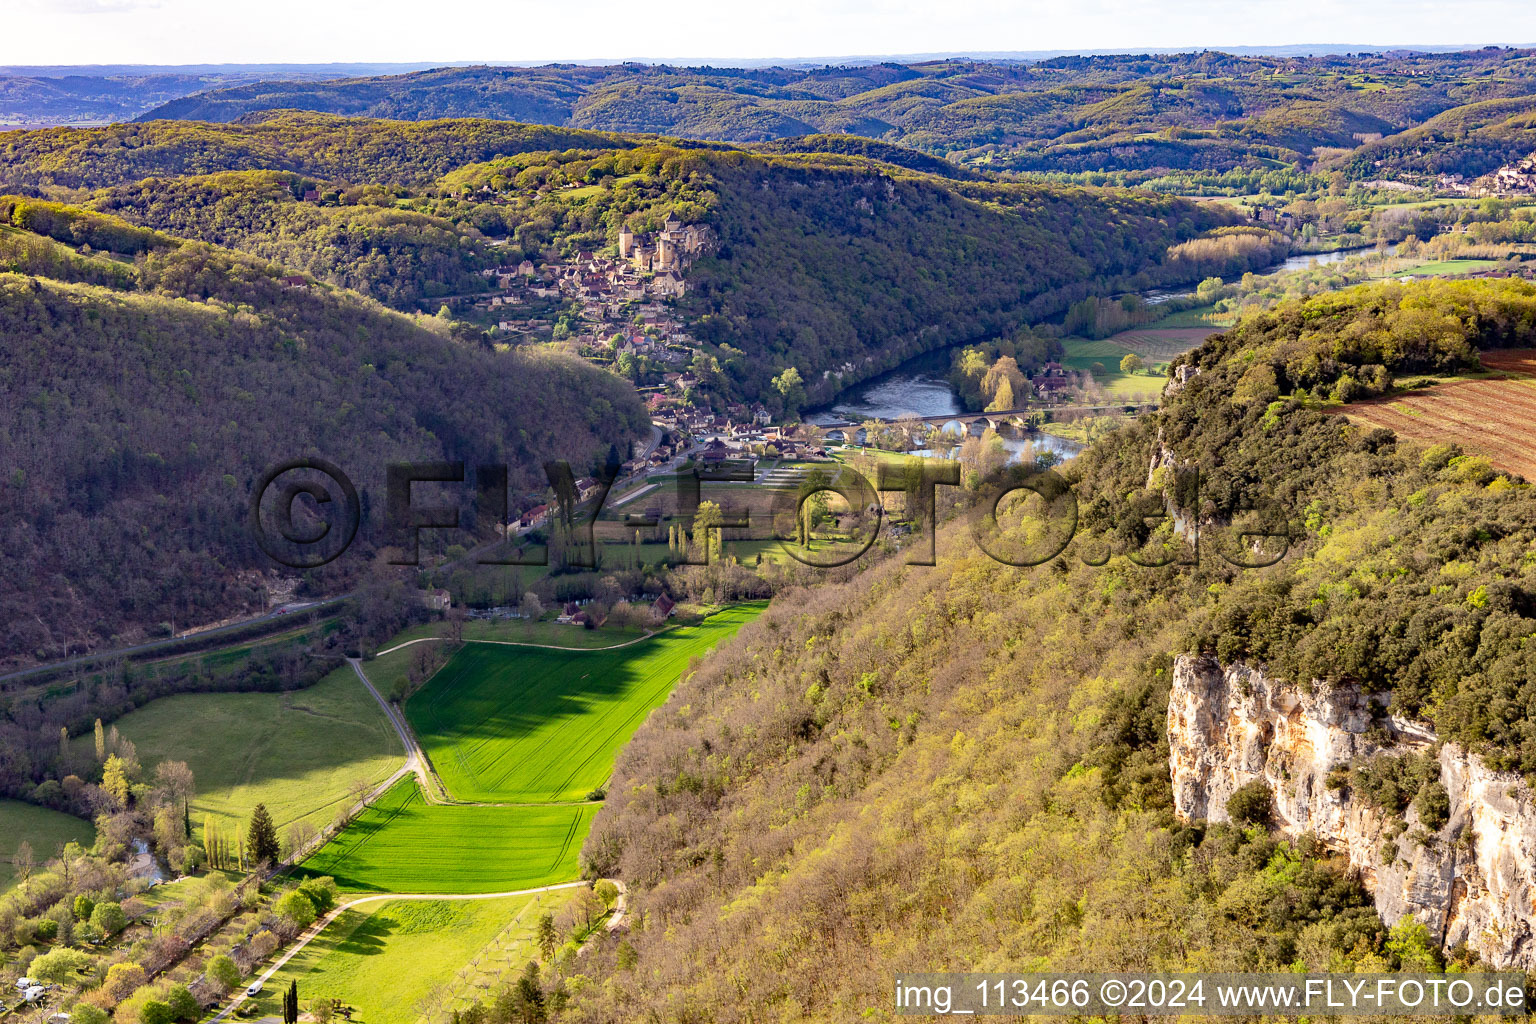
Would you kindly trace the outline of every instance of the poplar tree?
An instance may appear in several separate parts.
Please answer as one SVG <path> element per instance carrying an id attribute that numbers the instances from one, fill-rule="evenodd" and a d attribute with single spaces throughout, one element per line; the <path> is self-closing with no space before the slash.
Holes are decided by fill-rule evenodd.
<path id="1" fill-rule="evenodd" d="M 222 862 L 218 855 L 217 842 L 217 834 L 211 814 L 206 814 L 203 825 L 203 844 L 210 868 L 222 868 Z"/>
<path id="2" fill-rule="evenodd" d="M 538 920 L 535 939 L 538 948 L 546 961 L 552 961 L 556 950 L 559 945 L 559 936 L 554 924 L 553 914 L 545 913 Z"/>

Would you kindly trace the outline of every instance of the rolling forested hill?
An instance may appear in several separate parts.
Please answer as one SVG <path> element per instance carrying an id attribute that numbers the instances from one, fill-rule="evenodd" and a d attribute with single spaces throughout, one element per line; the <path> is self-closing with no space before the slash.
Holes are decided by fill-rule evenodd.
<path id="1" fill-rule="evenodd" d="M 236 170 L 283 170 L 325 179 L 344 179 L 354 182 L 406 183 L 427 181 L 466 163 L 512 153 L 573 148 L 622 148 L 632 143 L 608 134 L 484 120 L 432 122 L 376 121 L 287 113 L 250 118 L 248 123 L 225 126 L 165 122 L 86 129 L 63 128 L 0 133 L 0 188 L 11 190 L 94 189 L 161 176 L 203 175 Z"/>
<path id="2" fill-rule="evenodd" d="M 182 626 L 258 608 L 258 594 L 237 582 L 238 570 L 270 566 L 244 525 L 254 482 L 265 468 L 282 459 L 318 455 L 340 466 L 357 485 L 366 513 L 357 548 L 312 579 L 320 589 L 334 588 L 359 571 L 383 542 L 384 463 L 401 460 L 459 460 L 510 465 L 513 489 L 542 488 L 541 460 L 561 457 L 582 468 L 641 434 L 646 418 L 630 387 L 585 363 L 552 354 L 494 353 L 435 318 L 401 316 L 358 294 L 318 284 L 294 286 L 290 270 L 248 255 L 179 239 L 76 208 L 11 197 L 0 201 L 0 335 L 7 358 L 0 370 L 0 461 L 0 533 L 6 537 L 0 658 L 58 657 L 65 644 L 126 642 L 173 618 Z"/>
<path id="3" fill-rule="evenodd" d="M 621 761 L 584 853 L 593 873 L 624 876 L 631 888 L 632 930 L 588 963 L 607 978 L 573 999 L 574 1019 L 847 1020 L 889 1006 L 890 978 L 916 963 L 949 970 L 1378 970 L 1443 962 L 1407 929 L 1389 933 L 1346 863 L 1309 842 L 1279 842 L 1261 828 L 1181 823 L 1173 816 L 1165 726 L 1172 657 L 1188 651 L 1267 664 L 1276 678 L 1393 690 L 1392 709 L 1530 778 L 1536 767 L 1529 715 L 1536 630 L 1536 524 L 1527 487 L 1447 445 L 1426 449 L 1324 413 L 1327 396 L 1378 392 L 1394 374 L 1473 367 L 1479 349 L 1532 343 L 1536 287 L 1488 282 L 1363 288 L 1257 313 L 1184 359 L 1194 376 L 1159 412 L 1096 444 L 1066 469 L 1080 508 L 1079 536 L 1056 558 L 1032 519 L 1010 519 L 992 544 L 1042 564 L 1018 569 L 984 555 L 963 520 L 941 529 L 938 566 L 901 566 L 898 555 L 780 602 L 681 683 L 672 703 L 643 726 Z M 1254 554 L 1220 528 L 1229 522 L 1290 536 L 1290 553 L 1270 568 L 1237 569 Z M 1161 516 L 1166 504 L 1206 523 L 1199 562 L 1150 567 L 1188 550 Z M 983 499 L 966 492 L 955 511 L 969 517 Z M 1268 503 L 1277 511 L 1260 524 L 1250 511 Z"/>
<path id="4" fill-rule="evenodd" d="M 399 308 L 414 308 L 437 296 L 478 292 L 487 285 L 478 271 L 490 261 L 488 250 L 473 234 L 450 220 L 401 205 L 402 189 L 379 186 L 335 188 L 318 179 L 285 171 L 261 170 L 181 177 L 153 177 L 96 192 L 90 206 L 170 233 L 230 247 L 315 275 Z M 324 185 L 334 203 L 302 202 L 303 195 Z"/>
<path id="5" fill-rule="evenodd" d="M 825 160 L 744 158 L 722 153 L 705 158 L 720 189 L 711 220 L 721 237 L 718 255 L 695 266 L 684 305 L 701 319 L 700 335 L 707 341 L 745 354 L 723 362 L 747 395 L 763 394 L 769 376 L 795 365 L 814 398 L 828 398 L 841 387 L 935 348 L 997 336 L 1062 313 L 1075 301 L 1194 272 L 1168 261 L 1169 249 L 1231 220 L 1221 210 L 1124 191 L 1103 191 L 997 183 L 958 184 L 937 177 L 879 171 L 854 161 L 829 165 Z"/>
<path id="6" fill-rule="evenodd" d="M 1366 145 L 1348 157 L 1348 167 L 1356 174 L 1426 174 L 1459 173 L 1469 177 L 1490 173 L 1502 165 L 1531 155 L 1536 139 L 1536 97 L 1526 95 L 1504 99 L 1489 99 L 1444 111 L 1413 128 Z"/>
<path id="7" fill-rule="evenodd" d="M 0 181 L 89 205 L 144 226 L 258 255 L 407 310 L 423 309 L 436 297 L 482 290 L 481 269 L 505 260 L 565 258 L 614 245 L 620 225 L 654 231 L 669 212 L 713 228 L 717 244 L 689 270 L 688 293 L 679 304 L 721 367 L 729 396 L 777 401 L 769 380 L 793 365 L 812 401 L 924 351 L 1010 332 L 1027 322 L 1055 316 L 1089 295 L 1169 283 L 1193 283 L 1209 273 L 1239 273 L 1253 267 L 1170 257 L 1176 247 L 1238 219 L 1230 210 L 1141 193 L 990 181 L 909 149 L 839 135 L 778 142 L 773 153 L 488 121 L 398 122 L 287 113 L 236 126 L 164 122 L 91 130 L 14 133 L 0 142 Z"/>
<path id="8" fill-rule="evenodd" d="M 679 304 L 697 323 L 697 335 L 710 345 L 736 395 L 773 400 L 769 379 L 793 365 L 815 399 L 925 351 L 1009 332 L 1025 323 L 1058 315 L 1081 298 L 1173 280 L 1190 281 L 1231 268 L 1197 260 L 1186 264 L 1170 258 L 1170 249 L 1238 219 L 1220 208 L 1128 191 L 965 180 L 913 171 L 888 161 L 834 152 L 772 154 L 668 145 L 615 152 L 531 154 L 464 167 L 438 183 L 449 194 L 469 194 L 460 204 L 437 203 L 438 213 L 475 222 L 483 232 L 511 235 L 516 255 L 535 257 L 550 245 L 568 251 L 612 245 L 622 222 L 642 231 L 656 228 L 668 212 L 712 227 L 718 243 L 688 270 L 688 292 Z"/>
<path id="9" fill-rule="evenodd" d="M 753 143 L 816 133 L 850 134 L 900 145 L 989 170 L 1068 172 L 1256 168 L 1309 161 L 1318 147 L 1355 150 L 1381 136 L 1412 132 L 1430 119 L 1465 106 L 1529 95 L 1536 73 L 1531 51 L 1490 49 L 1450 54 L 1396 53 L 1298 57 L 1235 56 L 1221 53 L 1063 57 L 1035 62 L 944 61 L 850 67 L 730 69 L 627 65 L 607 67 L 447 68 L 405 75 L 322 82 L 266 82 L 184 96 L 141 117 L 231 122 L 256 112 L 284 108 L 405 119 L 488 117 L 588 129 Z M 1433 162 L 1467 173 L 1484 173 L 1485 139 L 1440 138 Z M 1536 150 L 1536 131 L 1509 123 L 1495 133 L 1514 149 Z M 1361 178 L 1375 175 L 1374 150 L 1361 150 L 1362 161 L 1347 165 Z M 1387 172 L 1410 171 L 1412 165 L 1388 163 Z"/>

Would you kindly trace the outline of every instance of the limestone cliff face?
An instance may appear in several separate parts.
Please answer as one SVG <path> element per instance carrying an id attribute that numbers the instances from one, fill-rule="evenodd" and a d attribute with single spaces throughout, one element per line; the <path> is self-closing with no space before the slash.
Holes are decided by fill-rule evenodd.
<path id="1" fill-rule="evenodd" d="M 1392 832 L 1393 821 L 1344 787 L 1329 788 L 1329 772 L 1359 756 L 1434 750 L 1437 738 L 1421 727 L 1382 715 L 1371 699 L 1352 691 L 1319 688 L 1308 694 L 1267 677 L 1261 670 L 1240 664 L 1224 668 L 1211 658 L 1183 656 L 1176 663 L 1168 713 L 1172 776 L 1177 813 L 1188 819 L 1227 820 L 1226 801 L 1243 784 L 1262 778 L 1274 791 L 1277 825 L 1288 834 L 1314 833 L 1327 846 L 1346 855 L 1371 890 L 1381 916 L 1389 925 L 1411 914 L 1447 947 L 1465 943 L 1495 967 L 1536 969 L 1536 937 L 1533 933 L 1533 892 L 1536 888 L 1536 798 L 1517 775 L 1488 770 L 1479 759 L 1450 744 L 1439 745 L 1440 779 L 1451 799 L 1450 819 L 1425 846 Z M 1410 832 L 1422 827 L 1413 808 L 1406 813 Z M 1398 851 L 1389 864 L 1382 852 L 1394 841 Z M 1386 725 L 1385 735 L 1379 728 L 1366 735 L 1373 720 Z"/>

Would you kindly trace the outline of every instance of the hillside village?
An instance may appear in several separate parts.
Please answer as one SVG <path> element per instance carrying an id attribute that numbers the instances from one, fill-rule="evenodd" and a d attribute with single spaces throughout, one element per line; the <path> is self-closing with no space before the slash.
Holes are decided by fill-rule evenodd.
<path id="1" fill-rule="evenodd" d="M 1528 157 L 1520 161 L 1501 167 L 1486 179 L 1479 179 L 1479 184 L 1484 187 L 1484 194 L 1495 195 L 1536 195 L 1536 157 Z"/>
<path id="2" fill-rule="evenodd" d="M 1434 180 L 1433 193 L 1438 196 L 1479 198 L 1536 195 L 1536 156 L 1530 156 L 1500 167 L 1491 173 L 1479 177 L 1469 178 L 1459 173 L 1440 173 Z"/>
<path id="3" fill-rule="evenodd" d="M 485 269 L 482 275 L 495 279 L 497 290 L 475 304 L 496 317 L 496 329 L 509 345 L 554 339 L 572 345 L 577 353 L 634 381 L 656 425 L 667 432 L 668 440 L 653 447 L 637 444 L 636 458 L 625 464 L 626 472 L 658 467 L 688 449 L 693 438 L 730 438 L 741 442 L 770 440 L 763 429 L 772 419 L 764 404 L 733 404 L 717 414 L 702 398 L 700 377 L 690 369 L 701 348 L 671 303 L 686 293 L 686 269 L 715 244 L 714 233 L 706 225 L 686 224 L 672 214 L 655 235 L 637 234 L 626 225 L 620 228 L 615 252 L 604 254 L 582 249 L 571 259 L 549 259 L 537 266 L 530 260 Z M 519 524 L 525 529 L 536 524 L 538 509 L 532 518 Z M 575 325 L 570 325 L 569 310 L 577 313 Z"/>
<path id="4" fill-rule="evenodd" d="M 537 268 L 530 260 L 488 268 L 481 274 L 496 279 L 499 290 L 476 305 L 501 314 L 496 326 L 513 343 L 538 337 L 550 323 L 547 317 L 536 315 L 517 316 L 519 307 L 548 306 L 539 299 L 578 304 L 581 329 L 567 336 L 579 346 L 592 350 L 619 334 L 611 355 L 638 351 L 664 362 L 686 363 L 692 340 L 661 303 L 684 295 L 686 267 L 712 243 L 713 233 L 704 225 L 685 225 L 673 214 L 654 238 L 633 233 L 627 225 L 620 230 L 616 257 L 582 250 L 571 260 L 550 259 Z"/>

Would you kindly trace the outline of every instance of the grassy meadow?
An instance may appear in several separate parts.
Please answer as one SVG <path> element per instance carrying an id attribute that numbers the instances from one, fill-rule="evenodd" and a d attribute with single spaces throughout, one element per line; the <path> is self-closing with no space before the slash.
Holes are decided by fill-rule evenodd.
<path id="1" fill-rule="evenodd" d="M 541 645 L 588 649 L 614 646 L 645 636 L 647 631 L 638 627 L 606 625 L 599 629 L 590 630 L 548 620 L 532 621 L 517 619 L 491 620 L 478 619 L 465 622 L 463 636 L 468 640 L 494 641 L 499 643 Z M 368 660 L 364 665 L 365 672 L 380 692 L 386 695 L 403 690 L 422 645 L 413 644 Z M 382 647 L 386 650 L 415 639 L 446 636 L 449 625 L 440 620 L 408 628 Z"/>
<path id="2" fill-rule="evenodd" d="M 374 786 L 400 767 L 404 754 L 400 741 L 380 708 L 349 666 L 344 665 L 309 688 L 279 693 L 184 694 L 160 698 L 113 722 L 121 735 L 133 742 L 146 771 L 162 760 L 186 760 L 194 775 L 197 790 L 192 807 L 193 828 L 200 832 L 206 814 L 223 829 L 244 828 L 255 804 L 264 802 L 280 831 L 302 819 L 319 828 L 353 800 L 353 786 L 363 782 Z M 90 750 L 94 740 L 89 733 L 75 740 L 81 750 Z"/>
<path id="3" fill-rule="evenodd" d="M 344 911 L 326 931 L 273 976 L 256 1002 L 259 1014 L 280 1015 L 282 993 L 296 980 L 302 1003 L 317 997 L 335 998 L 353 1009 L 354 1024 L 411 1024 L 435 1005 L 458 1005 L 484 995 L 484 983 L 510 982 L 527 961 L 537 957 L 532 934 L 540 914 L 554 911 L 570 898 L 568 890 L 522 896 L 470 901 L 405 900 L 374 903 Z"/>
<path id="4" fill-rule="evenodd" d="M 26 842 L 31 846 L 36 864 L 40 864 L 56 854 L 64 844 L 74 840 L 87 848 L 94 844 L 95 832 L 92 824 L 74 816 L 14 800 L 0 798 L 0 893 L 12 888 L 17 880 L 13 865 L 13 859 L 21 843 Z"/>
<path id="5" fill-rule="evenodd" d="M 1409 276 L 1427 276 L 1467 274 L 1496 268 L 1502 265 L 1500 261 L 1484 259 L 1459 259 L 1453 258 L 1423 263 L 1406 269 L 1402 273 Z"/>
<path id="6" fill-rule="evenodd" d="M 406 715 L 452 797 L 467 801 L 539 802 L 581 800 L 607 780 L 617 753 L 651 711 L 663 702 L 691 661 L 730 636 L 761 611 L 761 604 L 724 609 L 695 626 L 680 627 L 616 650 L 559 651 L 478 643 L 466 644 L 406 705 Z"/>
<path id="7" fill-rule="evenodd" d="M 1148 372 L 1129 374 L 1120 372 L 1119 365 L 1124 356 L 1133 352 L 1132 348 L 1118 343 L 1112 339 L 1095 340 L 1067 337 L 1063 342 L 1065 354 L 1060 361 L 1063 366 L 1075 371 L 1091 371 L 1096 363 L 1105 368 L 1103 373 L 1094 372 L 1094 379 L 1109 401 L 1144 400 L 1159 393 L 1164 382 L 1162 376 Z"/>
<path id="8" fill-rule="evenodd" d="M 414 779 L 404 779 L 382 796 L 340 834 L 301 865 L 309 874 L 333 876 L 342 890 L 406 893 L 478 893 L 505 892 L 573 880 L 579 875 L 577 856 L 598 805 L 590 804 L 513 807 L 427 804 Z"/>

